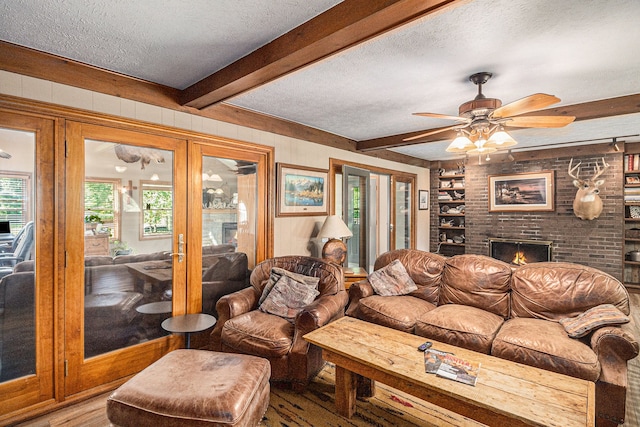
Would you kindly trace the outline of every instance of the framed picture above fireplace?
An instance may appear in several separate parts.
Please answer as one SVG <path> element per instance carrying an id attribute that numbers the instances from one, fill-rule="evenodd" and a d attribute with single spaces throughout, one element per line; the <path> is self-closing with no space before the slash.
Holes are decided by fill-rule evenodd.
<path id="1" fill-rule="evenodd" d="M 533 211 L 554 211 L 554 171 L 542 171 L 541 172 L 510 174 L 512 175 L 491 175 L 488 177 L 489 201 L 489 212 L 510 212 Z"/>

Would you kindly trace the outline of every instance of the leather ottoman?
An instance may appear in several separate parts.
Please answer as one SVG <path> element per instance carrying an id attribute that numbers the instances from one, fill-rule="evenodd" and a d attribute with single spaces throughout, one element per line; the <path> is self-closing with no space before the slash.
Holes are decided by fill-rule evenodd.
<path id="1" fill-rule="evenodd" d="M 270 365 L 266 359 L 247 355 L 222 353 L 203 350 L 183 350 L 172 351 L 137 374 L 111 394 L 107 401 L 107 415 L 112 424 L 119 426 L 152 426 L 156 427 L 173 426 L 257 426 L 267 409 L 269 402 L 270 384 Z"/>

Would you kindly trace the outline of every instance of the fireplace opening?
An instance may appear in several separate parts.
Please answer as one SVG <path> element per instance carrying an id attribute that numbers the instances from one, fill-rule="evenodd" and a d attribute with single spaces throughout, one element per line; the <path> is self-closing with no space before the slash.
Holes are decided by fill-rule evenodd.
<path id="1" fill-rule="evenodd" d="M 523 240 L 509 239 L 489 238 L 489 242 L 490 256 L 494 258 L 508 263 L 513 265 L 522 266 L 530 263 L 551 261 L 551 255 L 552 241 L 546 241 Z"/>

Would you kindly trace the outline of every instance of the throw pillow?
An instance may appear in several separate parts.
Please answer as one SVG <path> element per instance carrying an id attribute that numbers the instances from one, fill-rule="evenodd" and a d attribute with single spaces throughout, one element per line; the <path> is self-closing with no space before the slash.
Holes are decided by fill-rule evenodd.
<path id="1" fill-rule="evenodd" d="M 283 275 L 275 284 L 262 303 L 259 307 L 261 311 L 279 316 L 293 322 L 296 316 L 303 308 L 312 303 L 319 294 L 317 289 L 317 285 L 311 286 L 307 283 L 298 281 L 292 278 L 287 275 Z"/>
<path id="2" fill-rule="evenodd" d="M 417 286 L 406 270 L 402 263 L 396 259 L 384 267 L 375 271 L 368 276 L 368 280 L 376 294 L 383 296 L 405 295 L 417 290 Z"/>
<path id="3" fill-rule="evenodd" d="M 264 288 L 260 298 L 258 304 L 261 305 L 271 291 L 274 286 L 282 276 L 287 276 L 298 282 L 305 283 L 313 287 L 317 288 L 320 279 L 317 277 L 307 276 L 302 274 L 291 272 L 287 270 L 277 267 L 272 267 L 269 278 Z"/>
<path id="4" fill-rule="evenodd" d="M 583 337 L 592 331 L 600 327 L 607 325 L 617 325 L 627 323 L 631 320 L 612 304 L 604 304 L 592 308 L 575 317 L 559 319 L 559 323 L 562 324 L 569 336 L 573 338 L 578 338 Z"/>

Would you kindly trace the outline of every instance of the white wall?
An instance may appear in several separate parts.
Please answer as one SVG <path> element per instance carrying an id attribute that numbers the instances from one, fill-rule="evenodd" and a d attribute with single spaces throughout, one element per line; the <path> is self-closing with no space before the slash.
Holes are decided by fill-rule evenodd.
<path id="1" fill-rule="evenodd" d="M 418 177 L 416 189 L 429 189 L 429 170 L 422 168 L 375 158 L 314 143 L 185 113 L 126 99 L 0 70 L 0 93 L 35 100 L 164 125 L 269 146 L 275 147 L 275 161 L 303 166 L 327 169 L 331 157 L 368 165 L 413 173 Z M 288 217 L 275 219 L 274 255 L 310 255 L 309 244 L 315 227 L 325 219 L 321 217 Z M 416 211 L 417 249 L 429 250 L 429 211 Z"/>

